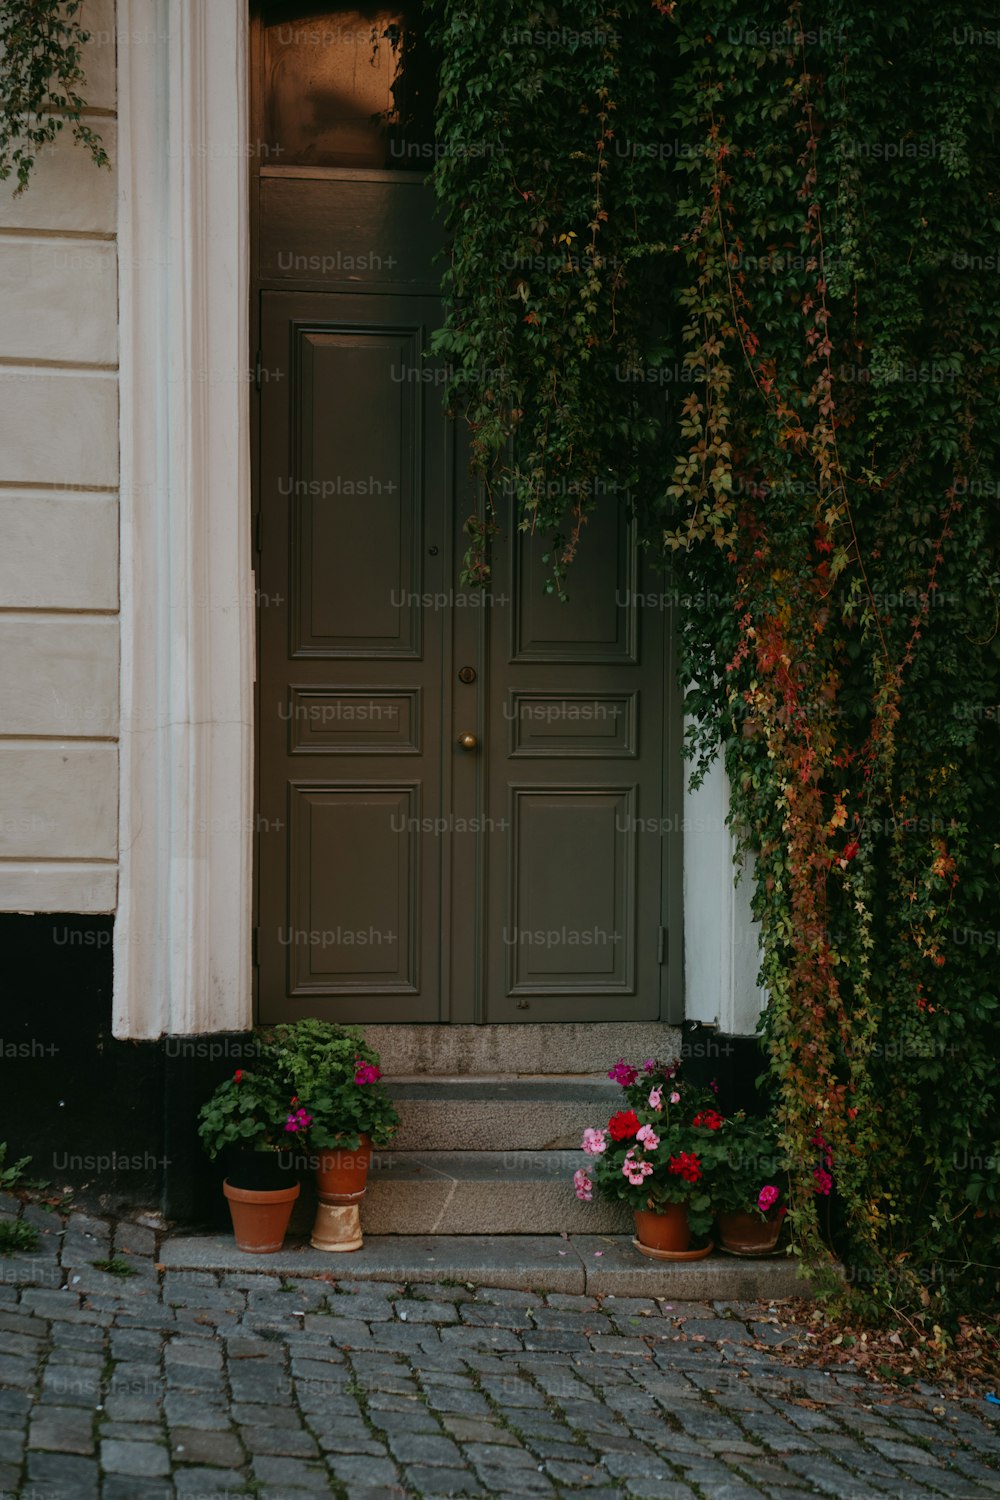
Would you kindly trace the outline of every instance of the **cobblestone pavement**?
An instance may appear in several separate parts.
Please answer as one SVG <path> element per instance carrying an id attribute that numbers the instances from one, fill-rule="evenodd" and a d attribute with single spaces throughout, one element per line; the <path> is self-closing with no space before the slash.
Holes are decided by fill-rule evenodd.
<path id="1" fill-rule="evenodd" d="M 175 1500 L 306 1500 L 309 1496 L 374 1497 L 660 1497 L 664 1500 L 800 1500 L 805 1495 L 979 1498 L 1000 1493 L 1000 1407 L 943 1398 L 926 1388 L 904 1396 L 846 1372 L 795 1368 L 782 1361 L 780 1341 L 788 1337 L 764 1304 L 702 1304 L 493 1290 L 316 1279 L 288 1281 L 266 1273 L 158 1272 L 153 1230 L 73 1212 L 65 1219 L 34 1205 L 22 1213 L 41 1232 L 37 1250 L 0 1259 L 0 1495 L 28 1500 Z"/>

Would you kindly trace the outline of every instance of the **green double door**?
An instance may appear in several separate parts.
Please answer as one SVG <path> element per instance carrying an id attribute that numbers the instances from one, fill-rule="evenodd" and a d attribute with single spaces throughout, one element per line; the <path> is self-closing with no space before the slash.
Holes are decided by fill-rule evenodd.
<path id="1" fill-rule="evenodd" d="M 678 834 L 668 813 L 667 612 L 642 568 L 624 505 L 606 496 L 586 526 L 566 604 L 545 592 L 544 540 L 518 532 L 510 503 L 499 499 L 491 581 L 485 592 L 461 585 L 465 519 L 482 504 L 425 350 L 441 311 L 436 299 L 418 295 L 264 290 L 261 294 L 261 364 L 257 537 L 258 639 L 257 977 L 259 1018 L 266 1023 L 309 1015 L 354 1022 L 593 1022 L 666 1017 L 668 978 L 680 955 L 668 957 Z"/>

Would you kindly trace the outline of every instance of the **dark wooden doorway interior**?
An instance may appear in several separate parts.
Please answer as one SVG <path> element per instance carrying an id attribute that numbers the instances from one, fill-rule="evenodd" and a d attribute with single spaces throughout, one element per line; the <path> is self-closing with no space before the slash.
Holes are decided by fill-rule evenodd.
<path id="1" fill-rule="evenodd" d="M 674 1019 L 668 996 L 679 997 L 678 840 L 667 811 L 677 805 L 678 756 L 669 754 L 676 717 L 667 687 L 667 610 L 641 606 L 657 589 L 644 572 L 625 505 L 607 497 L 589 524 L 566 605 L 544 592 L 544 539 L 522 535 L 502 500 L 492 580 L 486 594 L 460 585 L 464 520 L 484 502 L 467 471 L 461 432 L 443 413 L 441 368 L 427 354 L 437 324 L 440 241 L 425 169 L 427 72 L 412 11 L 267 5 L 254 16 L 254 330 L 256 350 L 255 528 L 258 598 L 256 975 L 262 1022 L 308 1015 L 351 1021 L 533 1022 Z"/>

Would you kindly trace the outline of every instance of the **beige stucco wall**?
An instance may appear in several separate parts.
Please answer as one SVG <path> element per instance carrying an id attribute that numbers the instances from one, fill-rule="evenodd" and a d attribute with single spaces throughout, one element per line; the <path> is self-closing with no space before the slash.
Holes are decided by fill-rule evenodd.
<path id="1" fill-rule="evenodd" d="M 118 433 L 116 205 L 115 172 L 97 169 L 66 128 L 38 161 L 27 191 L 15 198 L 11 182 L 0 184 L 0 574 L 0 910 L 109 911 L 116 897 L 118 685 Z M 85 0 L 81 19 L 93 36 L 87 50 L 87 110 L 114 163 L 116 153 L 115 0 Z"/>

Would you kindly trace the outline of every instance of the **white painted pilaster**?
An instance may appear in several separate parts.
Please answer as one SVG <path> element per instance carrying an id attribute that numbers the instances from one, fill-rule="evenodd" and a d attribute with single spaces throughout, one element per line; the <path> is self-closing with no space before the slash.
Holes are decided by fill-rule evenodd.
<path id="1" fill-rule="evenodd" d="M 250 965 L 253 663 L 253 579 L 250 554 L 248 373 L 247 6 L 240 0 L 119 0 L 117 21 L 121 142 L 119 192 L 121 367 L 121 661 L 120 898 L 115 930 L 114 1032 L 118 1037 L 144 1038 L 246 1027 L 252 1014 Z"/>
<path id="2" fill-rule="evenodd" d="M 684 798 L 684 826 L 685 1017 L 715 1025 L 727 1035 L 753 1035 L 767 994 L 756 982 L 759 966 L 758 927 L 751 912 L 749 871 L 735 884 L 735 839 L 726 821 L 729 810 L 729 785 L 720 753 L 713 762 L 701 786 L 693 791 L 686 787 Z"/>

